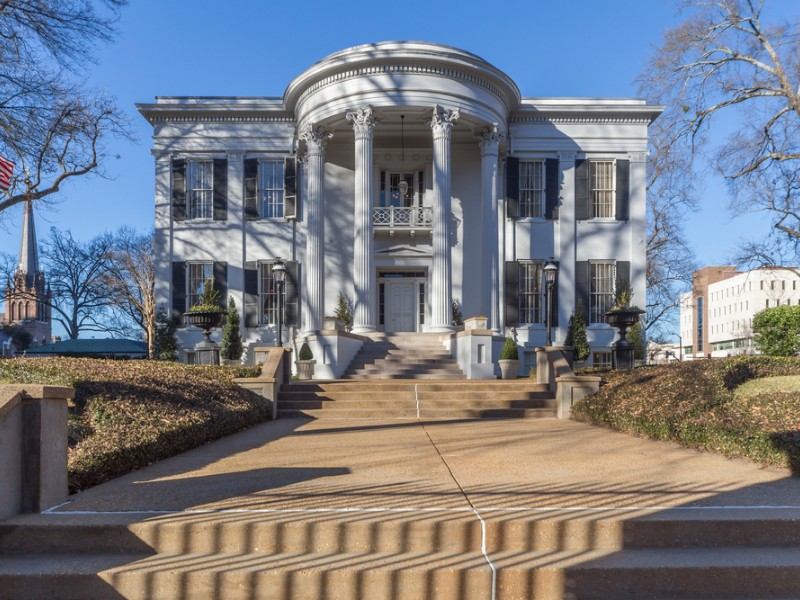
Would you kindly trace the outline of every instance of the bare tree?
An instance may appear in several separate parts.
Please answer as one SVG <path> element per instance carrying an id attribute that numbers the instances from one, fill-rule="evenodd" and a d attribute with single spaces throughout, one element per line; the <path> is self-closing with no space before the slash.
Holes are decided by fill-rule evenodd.
<path id="1" fill-rule="evenodd" d="M 109 237 L 108 261 L 106 268 L 105 284 L 109 291 L 114 305 L 143 331 L 148 347 L 148 355 L 152 357 L 156 325 L 155 318 L 156 314 L 154 289 L 155 277 L 154 236 L 152 232 L 141 234 L 128 227 L 123 227 Z"/>
<path id="2" fill-rule="evenodd" d="M 709 149 L 709 134 L 732 123 L 736 132 L 710 153 L 711 162 L 729 182 L 734 197 L 733 208 L 740 211 L 764 210 L 772 214 L 774 228 L 796 238 L 800 236 L 799 176 L 800 141 L 800 27 L 797 22 L 769 22 L 765 0 L 693 0 L 682 3 L 688 15 L 682 24 L 666 33 L 662 43 L 647 66 L 643 78 L 645 94 L 670 107 L 660 119 L 673 141 L 688 141 L 695 152 Z M 733 119 L 722 124 L 722 118 Z"/>
<path id="3" fill-rule="evenodd" d="M 80 81 L 98 43 L 110 41 L 114 36 L 113 25 L 125 0 L 2 0 L 0 6 L 0 154 L 17 164 L 10 189 L 0 196 L 0 212 L 28 199 L 40 200 L 58 192 L 64 181 L 99 171 L 104 155 L 103 142 L 110 135 L 129 135 L 126 121 L 110 97 L 84 87 Z"/>
<path id="4" fill-rule="evenodd" d="M 118 327 L 109 321 L 108 317 L 112 303 L 112 297 L 106 279 L 108 260 L 112 250 L 109 236 L 99 236 L 86 243 L 76 241 L 68 230 L 63 232 L 51 227 L 49 239 L 43 244 L 42 256 L 52 295 L 51 307 L 53 319 L 62 325 L 70 339 L 77 339 L 80 334 L 90 332 L 102 332 L 119 333 Z"/>

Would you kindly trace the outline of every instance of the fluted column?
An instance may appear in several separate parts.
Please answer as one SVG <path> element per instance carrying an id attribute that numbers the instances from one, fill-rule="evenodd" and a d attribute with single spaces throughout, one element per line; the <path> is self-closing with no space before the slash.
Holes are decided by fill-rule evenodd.
<path id="1" fill-rule="evenodd" d="M 433 251 L 431 277 L 431 330 L 437 332 L 452 331 L 452 284 L 450 234 L 451 212 L 451 141 L 452 127 L 459 117 L 459 111 L 435 105 L 430 125 L 433 133 L 433 223 L 432 241 Z"/>
<path id="2" fill-rule="evenodd" d="M 488 327 L 496 332 L 500 332 L 499 291 L 500 280 L 499 273 L 498 221 L 498 151 L 500 142 L 504 137 L 496 123 L 485 130 L 476 134 L 480 146 L 482 167 L 481 174 L 481 195 L 483 226 L 482 278 L 484 293 L 483 301 L 488 304 L 488 310 L 484 313 L 490 318 Z"/>
<path id="3" fill-rule="evenodd" d="M 353 125 L 355 141 L 354 261 L 353 270 L 355 292 L 353 322 L 353 332 L 359 333 L 376 331 L 376 307 L 372 204 L 373 190 L 373 163 L 372 165 L 374 127 L 376 123 L 372 107 L 367 106 L 356 111 L 347 113 L 346 117 Z"/>
<path id="4" fill-rule="evenodd" d="M 324 196 L 324 179 L 325 147 L 332 134 L 320 127 L 315 127 L 313 122 L 301 132 L 300 137 L 307 144 L 307 157 L 308 165 L 305 210 L 306 232 L 306 257 L 304 267 L 305 276 L 306 302 L 303 307 L 303 320 L 305 332 L 310 333 L 320 330 L 324 313 Z"/>

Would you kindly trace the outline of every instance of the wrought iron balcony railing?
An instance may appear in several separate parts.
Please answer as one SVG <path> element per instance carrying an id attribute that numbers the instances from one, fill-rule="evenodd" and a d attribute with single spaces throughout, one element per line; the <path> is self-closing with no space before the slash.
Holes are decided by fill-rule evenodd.
<path id="1" fill-rule="evenodd" d="M 377 207 L 373 209 L 373 227 L 383 229 L 430 229 L 432 226 L 432 208 L 428 207 Z"/>

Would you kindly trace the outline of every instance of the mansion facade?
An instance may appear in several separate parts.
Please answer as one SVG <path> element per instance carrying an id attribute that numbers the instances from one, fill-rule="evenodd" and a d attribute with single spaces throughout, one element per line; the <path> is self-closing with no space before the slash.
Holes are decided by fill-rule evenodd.
<path id="1" fill-rule="evenodd" d="M 322 59 L 290 82 L 282 97 L 162 97 L 137 107 L 154 128 L 157 305 L 178 317 L 197 301 L 211 277 L 225 300 L 232 296 L 241 310 L 244 342 L 248 349 L 276 343 L 278 307 L 282 306 L 283 342 L 320 335 L 325 317 L 334 314 L 340 293 L 353 305 L 352 334 L 415 331 L 447 335 L 454 331 L 453 306 L 465 317 L 484 315 L 498 342 L 512 332 L 523 352 L 545 344 L 546 302 L 542 266 L 552 260 L 560 269 L 554 291 L 552 340 L 563 344 L 570 316 L 580 302 L 587 317 L 589 341 L 597 361 L 605 361 L 615 334 L 603 319 L 621 282 L 632 285 L 636 304 L 645 304 L 645 175 L 649 125 L 662 110 L 637 99 L 526 98 L 506 74 L 470 52 L 429 42 L 386 42 L 348 48 Z M 188 358 L 201 333 L 190 327 L 178 333 Z M 278 258 L 287 264 L 286 286 L 276 286 L 271 269 Z"/>

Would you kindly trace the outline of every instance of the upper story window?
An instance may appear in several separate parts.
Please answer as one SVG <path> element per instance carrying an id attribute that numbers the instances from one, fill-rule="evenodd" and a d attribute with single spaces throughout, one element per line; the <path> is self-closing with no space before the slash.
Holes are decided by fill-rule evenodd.
<path id="1" fill-rule="evenodd" d="M 187 198 L 188 218 L 193 219 L 210 219 L 213 215 L 213 161 L 195 161 L 191 160 L 187 165 Z"/>
<path id="2" fill-rule="evenodd" d="M 545 196 L 545 184 L 544 161 L 520 161 L 519 166 L 519 217 L 524 218 L 542 218 L 544 214 Z"/>
<path id="3" fill-rule="evenodd" d="M 614 218 L 614 212 L 616 192 L 615 183 L 615 169 L 614 161 L 590 161 L 590 184 L 591 206 L 590 218 Z"/>
<path id="4" fill-rule="evenodd" d="M 297 207 L 296 164 L 294 156 L 276 159 L 258 158 L 244 159 L 244 180 L 245 216 L 248 221 L 279 219 L 292 219 L 297 218 Z"/>

